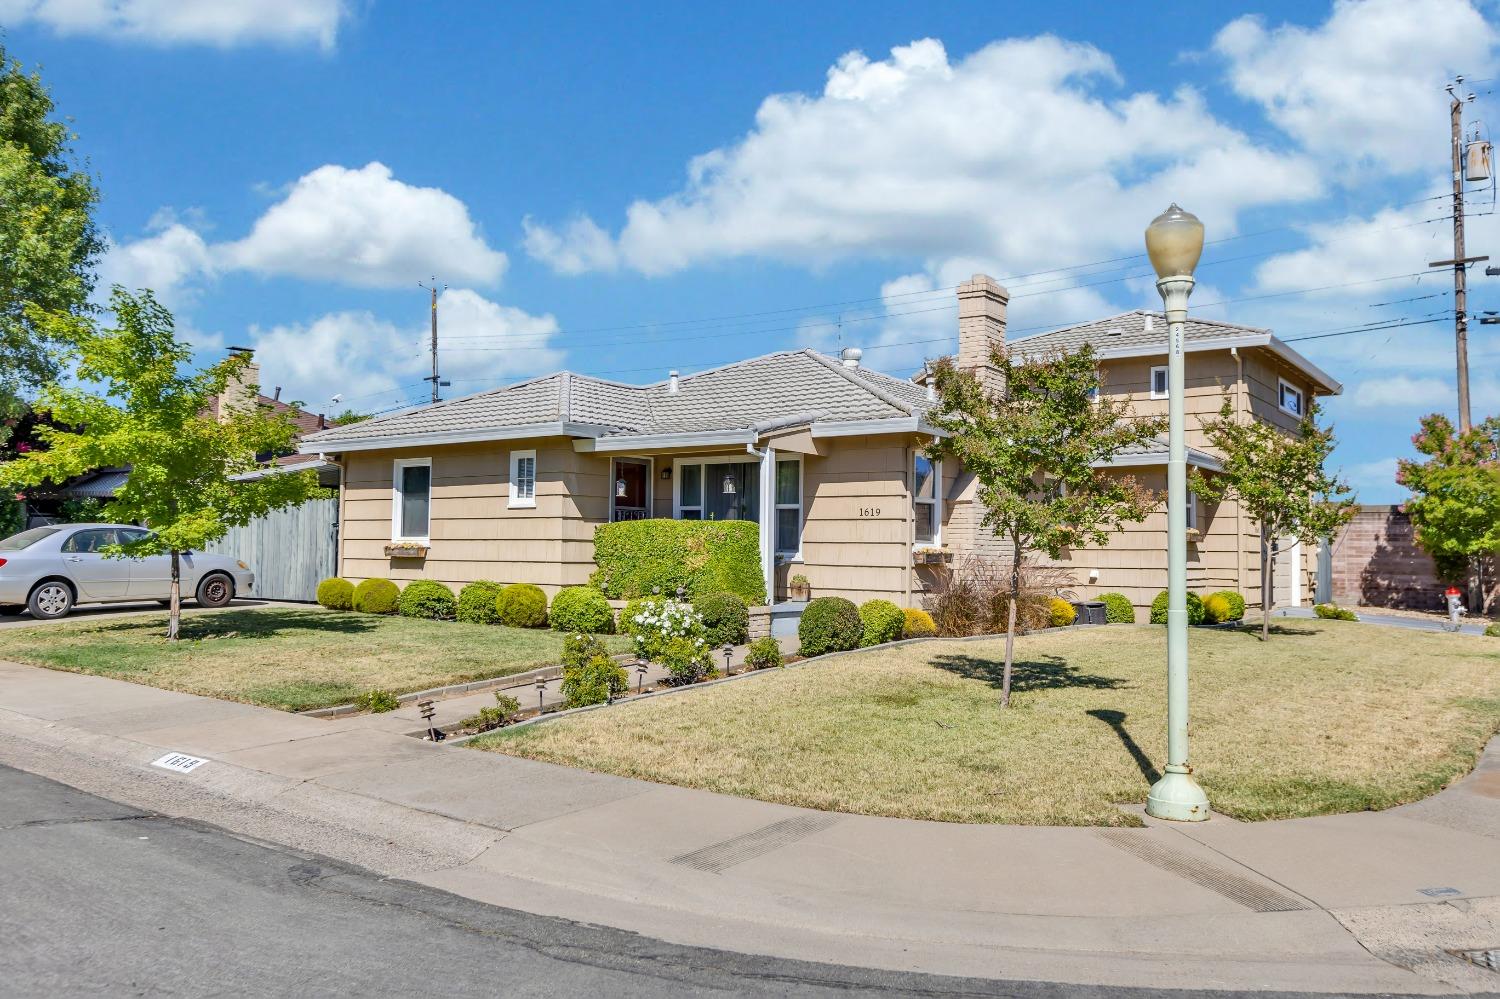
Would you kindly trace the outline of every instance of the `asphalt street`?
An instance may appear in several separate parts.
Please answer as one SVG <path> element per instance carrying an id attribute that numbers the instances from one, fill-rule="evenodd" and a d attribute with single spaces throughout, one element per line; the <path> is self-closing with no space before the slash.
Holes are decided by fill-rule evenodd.
<path id="1" fill-rule="evenodd" d="M 630 933 L 484 905 L 417 885 L 385 879 L 343 863 L 237 837 L 215 827 L 142 812 L 18 770 L 0 769 L 0 996 L 664 996 L 716 994 L 762 996 L 889 995 L 1059 997 L 1181 997 L 1187 993 L 934 977 L 783 960 L 672 945 Z"/>

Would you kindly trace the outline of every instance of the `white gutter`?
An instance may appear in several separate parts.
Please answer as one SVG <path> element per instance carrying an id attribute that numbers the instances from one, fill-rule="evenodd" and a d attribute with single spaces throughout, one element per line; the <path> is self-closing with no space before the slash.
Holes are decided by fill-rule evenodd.
<path id="1" fill-rule="evenodd" d="M 948 436 L 943 432 L 924 425 L 917 415 L 903 418 L 847 421 L 818 421 L 810 425 L 811 435 L 815 438 L 849 436 L 889 433 L 916 432 L 931 434 L 938 436 Z"/>
<path id="2" fill-rule="evenodd" d="M 621 435 L 574 441 L 574 450 L 579 453 L 632 451 L 648 449 L 716 445 L 751 445 L 757 440 L 757 434 L 751 430 L 733 430 L 729 431 L 683 432 L 642 435 Z"/>
<path id="3" fill-rule="evenodd" d="M 377 450 L 558 436 L 591 437 L 605 432 L 605 427 L 556 421 L 545 423 L 514 426 L 348 439 L 307 438 L 299 445 L 298 452 L 305 454 Z"/>

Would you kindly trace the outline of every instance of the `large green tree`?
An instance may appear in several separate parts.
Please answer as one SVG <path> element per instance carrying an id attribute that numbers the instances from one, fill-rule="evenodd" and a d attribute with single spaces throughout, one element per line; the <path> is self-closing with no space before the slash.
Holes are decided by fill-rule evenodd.
<path id="1" fill-rule="evenodd" d="M 77 166 L 69 144 L 76 139 L 65 122 L 58 120 L 48 90 L 36 73 L 26 73 L 0 46 L 0 416 L 15 415 L 23 396 L 56 375 L 57 361 L 49 336 L 49 328 L 34 317 L 42 313 L 83 314 L 93 287 L 93 268 L 103 244 L 91 217 L 99 195 L 92 178 Z"/>
<path id="2" fill-rule="evenodd" d="M 1217 416 L 1202 423 L 1211 446 L 1222 456 L 1223 472 L 1207 474 L 1195 467 L 1190 474 L 1195 491 L 1212 503 L 1231 496 L 1259 524 L 1262 622 L 1261 639 L 1268 640 L 1273 581 L 1272 540 L 1292 536 L 1309 545 L 1333 536 L 1355 514 L 1355 501 L 1349 485 L 1328 472 L 1325 466 L 1335 444 L 1332 428 L 1322 429 L 1317 424 L 1318 406 L 1311 404 L 1292 433 L 1258 420 L 1240 422 L 1227 399 Z"/>
<path id="3" fill-rule="evenodd" d="M 251 404 L 229 407 L 221 420 L 206 416 L 211 400 L 241 375 L 250 358 L 236 354 L 201 371 L 191 370 L 191 349 L 176 338 L 172 317 L 147 290 L 135 296 L 116 288 L 110 300 L 114 326 L 103 329 L 92 317 L 63 314 L 37 315 L 36 319 L 57 342 L 70 344 L 78 382 L 44 386 L 40 402 L 60 425 L 37 428 L 44 448 L 29 451 L 0 466 L 0 490 L 60 481 L 100 467 L 130 467 L 128 481 L 104 508 L 103 517 L 119 523 L 144 523 L 151 531 L 143 540 L 105 550 L 108 555 L 126 557 L 171 555 L 171 609 L 167 638 L 176 639 L 180 621 L 180 553 L 198 549 L 271 510 L 302 502 L 319 493 L 315 474 L 308 471 L 242 476 L 270 469 L 269 458 L 292 451 L 297 433 L 288 412 L 275 413 Z"/>
<path id="4" fill-rule="evenodd" d="M 1100 396 L 1101 377 L 1093 349 L 1086 345 L 1078 352 L 1028 356 L 997 348 L 990 360 L 1002 379 L 997 391 L 986 387 L 972 372 L 959 369 L 950 358 L 938 361 L 933 372 L 939 400 L 927 417 L 932 426 L 945 433 L 927 451 L 934 458 L 956 458 L 977 479 L 983 526 L 1011 544 L 1010 591 L 1001 704 L 1009 705 L 1017 604 L 1020 599 L 1022 560 L 1037 550 L 1056 560 L 1066 547 L 1106 543 L 1109 534 L 1148 514 L 1154 498 L 1133 479 L 1101 468 L 1127 448 L 1151 442 L 1164 428 L 1164 421 L 1134 417 L 1127 402 Z"/>
<path id="5" fill-rule="evenodd" d="M 1428 457 L 1426 461 L 1400 460 L 1396 480 L 1413 493 L 1404 507 L 1412 519 L 1418 544 L 1433 557 L 1441 574 L 1454 582 L 1476 580 L 1480 587 L 1483 611 L 1488 614 L 1500 593 L 1500 574 L 1495 571 L 1496 556 L 1500 554 L 1500 417 L 1490 417 L 1466 433 L 1457 432 L 1448 417 L 1436 413 L 1422 419 L 1419 432 L 1411 440 L 1418 451 Z"/>

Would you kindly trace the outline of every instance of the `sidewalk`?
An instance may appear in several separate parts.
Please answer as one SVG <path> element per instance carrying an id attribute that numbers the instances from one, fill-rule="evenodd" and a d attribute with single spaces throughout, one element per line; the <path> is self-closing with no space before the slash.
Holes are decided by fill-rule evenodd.
<path id="1" fill-rule="evenodd" d="M 875 967 L 991 977 L 1135 986 L 1435 994 L 1495 991 L 1500 977 L 1445 952 L 1500 946 L 1500 740 L 1494 741 L 1476 773 L 1429 801 L 1384 812 L 1254 824 L 1218 819 L 1190 826 L 1151 823 L 1144 829 L 971 826 L 824 813 L 602 775 L 421 741 L 372 726 L 368 718 L 315 719 L 98 678 L 0 663 L 0 761 L 144 808 L 195 818 L 494 904 L 616 926 L 673 942 Z M 186 775 L 149 765 L 170 750 L 209 760 Z"/>
<path id="2" fill-rule="evenodd" d="M 1417 618 L 1395 615 L 1381 614 L 1377 611 L 1368 611 L 1362 608 L 1355 608 L 1359 622 L 1424 631 L 1449 631 L 1446 620 L 1439 618 Z M 1316 613 L 1309 607 L 1283 607 L 1273 609 L 1272 618 L 1316 619 Z M 1466 622 L 1460 624 L 1459 633 L 1472 635 L 1483 635 L 1488 622 L 1481 616 L 1478 623 Z"/>

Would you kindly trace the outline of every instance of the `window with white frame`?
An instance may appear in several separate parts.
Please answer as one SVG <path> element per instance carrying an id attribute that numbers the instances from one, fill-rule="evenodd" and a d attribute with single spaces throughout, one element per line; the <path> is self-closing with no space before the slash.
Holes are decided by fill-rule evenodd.
<path id="1" fill-rule="evenodd" d="M 1189 490 L 1187 494 L 1186 510 L 1185 514 L 1186 518 L 1186 526 L 1188 530 L 1193 531 L 1198 529 L 1198 498 L 1196 492 Z"/>
<path id="2" fill-rule="evenodd" d="M 425 543 L 429 539 L 431 491 L 431 458 L 395 459 L 393 467 L 393 490 L 392 541 L 420 541 Z"/>
<path id="3" fill-rule="evenodd" d="M 915 524 L 915 544 L 920 545 L 939 545 L 941 541 L 941 464 L 918 452 L 914 459 L 912 487 Z"/>
<path id="4" fill-rule="evenodd" d="M 1304 414 L 1304 400 L 1302 390 L 1282 379 L 1278 379 L 1278 404 L 1281 411 L 1300 417 Z"/>
<path id="5" fill-rule="evenodd" d="M 526 508 L 535 507 L 536 461 L 536 450 L 512 450 L 510 454 L 509 493 L 509 506 L 513 508 Z"/>
<path id="6" fill-rule="evenodd" d="M 802 507 L 801 476 L 801 458 L 779 458 L 776 463 L 775 494 L 775 550 L 777 554 L 791 558 L 800 558 Z"/>
<path id="7" fill-rule="evenodd" d="M 1169 368 L 1165 366 L 1153 366 L 1150 370 L 1150 399 L 1163 399 L 1168 397 L 1169 391 Z"/>

